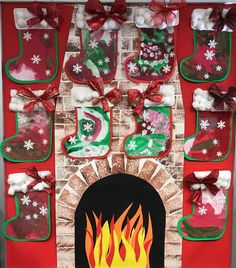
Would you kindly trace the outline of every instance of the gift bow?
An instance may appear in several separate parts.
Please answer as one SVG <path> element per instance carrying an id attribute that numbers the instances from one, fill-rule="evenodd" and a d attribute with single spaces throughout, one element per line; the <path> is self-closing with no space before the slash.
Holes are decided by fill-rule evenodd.
<path id="1" fill-rule="evenodd" d="M 160 2 L 157 0 L 152 0 L 150 4 L 149 3 L 149 8 L 155 12 L 155 13 L 152 17 L 152 21 L 153 21 L 155 25 L 159 27 L 163 22 L 166 22 L 167 25 L 171 25 L 174 21 L 176 19 L 176 15 L 173 11 L 178 10 L 186 5 L 186 4 L 185 0 L 180 0 L 180 2 L 176 2 L 172 3 L 171 2 L 170 0 L 167 4 L 165 0 L 161 0 Z"/>
<path id="2" fill-rule="evenodd" d="M 216 195 L 220 189 L 214 184 L 218 180 L 219 172 L 218 170 L 213 170 L 209 175 L 205 177 L 200 179 L 196 177 L 194 173 L 192 173 L 185 177 L 185 181 L 184 182 L 186 186 L 190 187 L 194 184 L 204 184 L 209 191 L 214 195 Z M 201 186 L 200 188 L 196 190 L 192 193 L 191 200 L 193 203 L 200 204 L 202 201 L 202 193 Z"/>
<path id="3" fill-rule="evenodd" d="M 55 4 L 51 4 L 50 6 L 46 8 L 46 14 L 44 14 L 44 12 L 39 3 L 38 2 L 34 2 L 31 7 L 28 7 L 27 10 L 34 15 L 36 16 L 27 20 L 27 24 L 30 28 L 31 27 L 38 24 L 42 21 L 44 20 L 52 27 L 56 29 L 60 28 L 59 27 L 58 23 L 55 20 L 55 19 L 60 17 L 61 15 L 61 11 L 58 9 L 57 9 Z"/>
<path id="4" fill-rule="evenodd" d="M 126 20 L 125 18 L 120 15 L 124 14 L 126 11 L 126 5 L 125 0 L 115 0 L 114 4 L 111 7 L 110 11 L 106 11 L 102 3 L 98 0 L 88 0 L 86 4 L 85 5 L 85 11 L 90 14 L 96 15 L 96 16 L 92 18 L 87 20 L 87 23 L 92 30 L 95 31 L 99 29 L 106 21 L 109 18 L 115 21 L 119 24 L 123 24 Z"/>
<path id="5" fill-rule="evenodd" d="M 95 105 L 99 103 L 100 102 L 102 103 L 102 107 L 105 112 L 108 112 L 109 110 L 109 106 L 108 101 L 112 103 L 113 104 L 117 104 L 121 99 L 121 93 L 120 89 L 116 88 L 113 89 L 106 94 L 104 96 L 104 84 L 102 78 L 98 78 L 89 83 L 90 87 L 97 92 L 100 96 L 92 101 L 92 104 Z"/>
<path id="6" fill-rule="evenodd" d="M 224 109 L 224 103 L 229 109 L 229 110 L 233 112 L 235 109 L 235 101 L 233 98 L 235 97 L 236 99 L 236 87 L 231 87 L 229 88 L 227 93 L 222 93 L 221 89 L 220 88 L 217 84 L 212 84 L 209 89 L 209 93 L 214 99 L 214 103 L 213 105 L 215 109 L 222 110 Z"/>
<path id="7" fill-rule="evenodd" d="M 209 18 L 214 20 L 215 22 L 214 26 L 213 28 L 217 31 L 222 31 L 225 25 L 234 30 L 235 27 L 236 29 L 236 8 L 230 8 L 226 15 L 224 17 L 223 14 L 223 9 L 219 7 L 215 7 L 212 11 Z"/>
<path id="8" fill-rule="evenodd" d="M 40 102 L 41 102 L 44 107 L 50 112 L 51 112 L 55 109 L 55 105 L 49 100 L 52 99 L 59 95 L 59 93 L 55 86 L 51 85 L 50 84 L 41 96 L 39 96 L 35 95 L 31 89 L 27 87 L 22 87 L 22 88 L 18 90 L 17 95 L 31 99 L 31 101 L 26 104 L 25 104 L 23 108 L 25 112 L 29 112 L 33 111 L 36 105 Z"/>
<path id="9" fill-rule="evenodd" d="M 27 186 L 28 190 L 33 189 L 33 187 L 39 183 L 45 182 L 50 188 L 55 185 L 55 179 L 53 175 L 51 174 L 48 175 L 43 178 L 40 176 L 36 168 L 35 167 L 31 167 L 26 171 L 26 175 L 27 175 L 35 179 L 33 182 L 32 182 Z M 50 193 L 51 191 L 48 189 L 45 190 Z"/>
<path id="10" fill-rule="evenodd" d="M 158 103 L 162 103 L 161 102 L 164 96 L 159 93 L 160 89 L 160 85 L 157 82 L 153 81 L 152 81 L 144 92 L 140 92 L 140 91 L 136 89 L 132 89 L 128 90 L 128 100 L 134 108 L 133 111 L 134 113 L 140 115 L 138 116 L 142 116 L 142 113 L 144 109 L 144 100 L 147 99 L 154 102 Z"/>

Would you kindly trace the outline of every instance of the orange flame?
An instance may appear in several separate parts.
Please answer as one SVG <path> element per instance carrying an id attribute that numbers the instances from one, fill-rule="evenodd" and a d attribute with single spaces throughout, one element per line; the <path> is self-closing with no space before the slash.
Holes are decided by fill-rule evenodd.
<path id="1" fill-rule="evenodd" d="M 126 217 L 132 205 L 131 203 L 128 207 L 115 222 L 113 215 L 110 225 L 107 220 L 102 226 L 102 214 L 100 214 L 99 218 L 93 213 L 96 225 L 96 235 L 94 243 L 92 225 L 87 215 L 86 216 L 86 226 L 85 249 L 90 268 L 118 268 L 122 267 L 131 268 L 150 268 L 149 259 L 149 255 L 153 240 L 153 235 L 152 224 L 150 215 L 148 215 L 148 227 L 146 232 L 143 223 L 143 215 L 141 205 L 132 218 L 127 220 L 126 225 L 122 228 Z"/>

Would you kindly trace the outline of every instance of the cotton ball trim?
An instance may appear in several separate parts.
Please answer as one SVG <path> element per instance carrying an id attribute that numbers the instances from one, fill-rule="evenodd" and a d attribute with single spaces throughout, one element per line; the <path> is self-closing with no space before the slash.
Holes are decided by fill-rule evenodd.
<path id="1" fill-rule="evenodd" d="M 195 89 L 193 96 L 193 101 L 192 105 L 195 110 L 206 111 L 213 111 L 214 109 L 213 107 L 214 99 L 215 98 L 211 97 L 207 90 L 203 90 L 199 88 L 197 89 Z"/>

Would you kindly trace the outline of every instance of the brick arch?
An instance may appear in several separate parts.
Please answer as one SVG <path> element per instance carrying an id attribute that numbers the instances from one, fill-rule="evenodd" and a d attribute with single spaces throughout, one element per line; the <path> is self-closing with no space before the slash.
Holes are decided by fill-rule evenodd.
<path id="1" fill-rule="evenodd" d="M 165 243 L 168 247 L 165 247 L 165 262 L 169 257 L 170 261 L 177 256 L 179 252 L 175 252 L 171 245 L 168 246 L 168 241 L 175 231 L 173 228 L 173 220 L 177 220 L 175 214 L 181 211 L 182 205 L 182 190 L 176 185 L 175 180 L 171 175 L 158 160 L 151 159 L 139 160 L 126 158 L 121 152 L 117 154 L 113 154 L 107 159 L 93 160 L 79 167 L 77 171 L 70 176 L 67 182 L 57 198 L 57 223 L 58 225 L 57 246 L 64 249 L 63 250 L 67 256 L 71 255 L 71 258 L 74 262 L 74 213 L 84 192 L 95 182 L 112 174 L 125 173 L 133 175 L 142 178 L 153 186 L 159 194 L 162 200 L 166 210 L 166 234 Z M 61 229 L 66 235 L 59 235 Z"/>

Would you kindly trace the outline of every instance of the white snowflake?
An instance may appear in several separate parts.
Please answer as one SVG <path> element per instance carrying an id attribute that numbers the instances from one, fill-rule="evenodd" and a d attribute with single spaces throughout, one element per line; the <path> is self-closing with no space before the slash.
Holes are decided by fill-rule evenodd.
<path id="1" fill-rule="evenodd" d="M 40 210 L 40 214 L 44 216 L 47 215 L 47 208 L 46 208 L 43 206 L 39 208 Z"/>
<path id="2" fill-rule="evenodd" d="M 217 128 L 220 128 L 221 130 L 226 127 L 225 125 L 225 121 L 219 120 L 221 121 L 217 122 Z"/>
<path id="3" fill-rule="evenodd" d="M 166 74 L 170 72 L 171 70 L 171 66 L 167 65 L 166 65 L 164 66 L 163 67 L 163 72 L 167 73 Z"/>
<path id="4" fill-rule="evenodd" d="M 172 59 L 175 55 L 175 53 L 174 52 L 170 52 L 169 55 Z"/>
<path id="5" fill-rule="evenodd" d="M 50 76 L 51 75 L 51 71 L 50 70 L 46 70 L 45 73 L 46 76 Z"/>
<path id="6" fill-rule="evenodd" d="M 104 59 L 105 63 L 109 63 L 110 62 L 110 58 L 108 57 L 107 57 Z"/>
<path id="7" fill-rule="evenodd" d="M 83 130 L 87 132 L 91 131 L 93 128 L 92 123 L 91 125 L 88 121 L 87 123 L 83 125 Z"/>
<path id="8" fill-rule="evenodd" d="M 205 74 L 204 75 L 204 79 L 209 79 L 210 77 L 211 76 L 207 73 Z"/>
<path id="9" fill-rule="evenodd" d="M 198 71 L 201 71 L 202 70 L 202 66 L 198 64 L 196 67 L 197 72 Z"/>
<path id="10" fill-rule="evenodd" d="M 43 39 L 47 40 L 48 38 L 49 40 L 49 34 L 48 33 L 44 33 L 43 35 Z"/>
<path id="11" fill-rule="evenodd" d="M 30 220 L 31 218 L 31 216 L 30 215 L 26 215 L 25 218 L 26 220 Z"/>
<path id="12" fill-rule="evenodd" d="M 201 206 L 203 207 L 199 207 L 198 213 L 202 216 L 202 215 L 206 215 L 207 213 L 207 208 L 206 210 L 205 206 Z"/>
<path id="13" fill-rule="evenodd" d="M 218 140 L 217 139 L 213 139 L 213 143 L 214 145 L 218 145 Z"/>
<path id="14" fill-rule="evenodd" d="M 203 148 L 201 151 L 203 155 L 206 155 L 208 153 L 207 149 Z"/>
<path id="15" fill-rule="evenodd" d="M 38 206 L 38 202 L 37 201 L 33 201 L 32 203 L 33 207 L 37 207 Z"/>
<path id="16" fill-rule="evenodd" d="M 130 63 L 126 66 L 129 68 L 129 73 L 135 73 L 138 69 L 137 64 L 136 63 L 128 62 Z"/>
<path id="17" fill-rule="evenodd" d="M 75 136 L 70 136 L 69 140 L 68 141 L 72 144 L 76 144 L 76 140 L 77 140 Z"/>
<path id="18" fill-rule="evenodd" d="M 32 39 L 32 34 L 27 31 L 28 32 L 24 33 L 23 40 L 24 38 L 27 42 Z"/>
<path id="19" fill-rule="evenodd" d="M 7 146 L 5 150 L 5 152 L 10 153 L 12 150 L 10 146 Z"/>
<path id="20" fill-rule="evenodd" d="M 33 55 L 31 59 L 33 64 L 40 64 L 38 63 L 42 60 L 41 59 L 39 55 Z"/>
<path id="21" fill-rule="evenodd" d="M 215 55 L 215 53 L 211 50 L 207 50 L 204 54 L 204 55 L 206 58 L 206 60 L 213 60 L 213 58 Z"/>
<path id="22" fill-rule="evenodd" d="M 33 148 L 34 142 L 30 141 L 32 140 L 30 138 L 28 141 L 24 141 L 24 146 L 23 147 L 27 149 L 27 151 L 31 149 L 35 149 Z"/>
<path id="23" fill-rule="evenodd" d="M 210 126 L 210 124 L 208 120 L 201 120 L 200 124 L 200 128 L 205 130 L 209 127 L 207 126 Z"/>
<path id="24" fill-rule="evenodd" d="M 165 145 L 161 147 L 160 150 L 161 152 L 165 152 L 166 150 L 166 146 Z"/>
<path id="25" fill-rule="evenodd" d="M 31 201 L 29 197 L 30 196 L 23 195 L 23 199 L 22 197 L 21 200 L 23 205 L 27 205 L 28 207 L 29 203 L 31 203 Z"/>
<path id="26" fill-rule="evenodd" d="M 98 46 L 98 42 L 97 42 L 94 40 L 90 40 L 89 47 L 91 47 L 91 49 L 97 48 Z"/>
<path id="27" fill-rule="evenodd" d="M 173 39 L 173 37 L 168 37 L 167 41 L 170 43 L 172 43 Z"/>
<path id="28" fill-rule="evenodd" d="M 222 152 L 220 151 L 219 150 L 216 154 L 218 158 L 222 156 Z"/>
<path id="29" fill-rule="evenodd" d="M 216 67 L 216 71 L 220 71 L 219 72 L 222 70 L 222 66 L 218 65 Z"/>
<path id="30" fill-rule="evenodd" d="M 39 214 L 35 213 L 34 212 L 33 217 L 35 220 L 38 219 L 38 215 Z"/>
<path id="31" fill-rule="evenodd" d="M 128 145 L 128 150 L 134 150 L 138 147 L 137 146 L 135 141 L 130 141 L 130 143 Z"/>
<path id="32" fill-rule="evenodd" d="M 104 75 L 107 75 L 110 71 L 106 69 L 103 71 Z"/>
<path id="33" fill-rule="evenodd" d="M 44 130 L 40 128 L 38 131 L 38 132 L 40 135 L 44 134 Z"/>
<path id="34" fill-rule="evenodd" d="M 79 72 L 82 72 L 82 65 L 79 65 L 78 63 L 75 65 L 73 65 L 73 73 L 74 71 L 77 75 Z"/>
<path id="35" fill-rule="evenodd" d="M 48 144 L 48 140 L 47 139 L 43 139 L 42 142 L 43 145 L 47 145 Z"/>
<path id="36" fill-rule="evenodd" d="M 98 62 L 98 65 L 101 65 L 99 66 L 103 65 L 103 60 L 100 59 Z"/>
<path id="37" fill-rule="evenodd" d="M 18 113 L 18 119 L 19 123 L 23 124 L 27 122 L 27 118 L 24 114 L 20 113 Z"/>
<path id="38" fill-rule="evenodd" d="M 217 41 L 216 43 L 214 38 L 213 40 L 209 40 L 208 46 L 211 48 L 215 48 L 217 44 Z"/>

